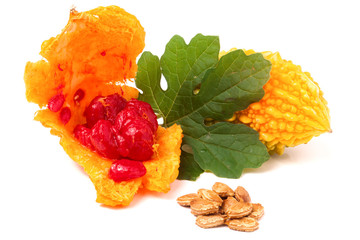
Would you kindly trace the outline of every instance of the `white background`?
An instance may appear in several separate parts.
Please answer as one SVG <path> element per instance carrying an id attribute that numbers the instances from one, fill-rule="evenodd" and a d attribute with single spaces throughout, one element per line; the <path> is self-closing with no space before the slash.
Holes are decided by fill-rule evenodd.
<path id="1" fill-rule="evenodd" d="M 1 75 L 0 96 L 0 142 L 0 239 L 142 239 L 146 238 L 171 239 L 197 238 L 212 239 L 228 238 L 249 239 L 324 239 L 330 237 L 345 239 L 360 239 L 359 228 L 359 194 L 360 140 L 359 120 L 360 40 L 358 35 L 360 28 L 359 8 L 355 5 L 356 1 L 192 1 L 14 1 L 1 2 L 0 71 Z M 332 133 L 324 134 L 299 147 L 288 149 L 283 156 L 274 156 L 260 168 L 247 170 L 240 179 L 220 179 L 211 174 L 204 174 L 196 181 L 175 181 L 167 194 L 154 193 L 138 194 L 129 207 L 116 209 L 102 206 L 95 202 L 96 192 L 90 180 L 82 171 L 64 152 L 58 143 L 59 139 L 33 119 L 37 106 L 26 102 L 23 75 L 26 62 L 38 60 L 41 43 L 49 38 L 58 34 L 67 22 L 70 8 L 75 5 L 80 12 L 102 5 L 116 4 L 138 17 L 146 32 L 146 49 L 160 56 L 168 40 L 175 34 L 181 35 L 188 41 L 198 33 L 220 36 L 221 48 L 227 50 L 233 47 L 249 49 L 279 51 L 283 58 L 302 66 L 304 71 L 309 71 L 324 92 L 330 108 Z M 195 218 L 190 214 L 190 210 L 177 205 L 176 198 L 201 188 L 210 188 L 215 181 L 222 181 L 234 188 L 240 184 L 248 190 L 254 202 L 261 202 L 266 209 L 258 231 L 249 234 L 230 230 L 225 227 L 213 229 L 201 229 L 194 224 Z"/>

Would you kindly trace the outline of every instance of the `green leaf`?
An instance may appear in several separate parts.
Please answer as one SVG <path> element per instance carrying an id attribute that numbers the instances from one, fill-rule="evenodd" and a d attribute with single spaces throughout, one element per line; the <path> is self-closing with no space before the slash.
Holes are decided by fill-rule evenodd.
<path id="1" fill-rule="evenodd" d="M 183 151 L 181 154 L 181 158 L 179 172 L 178 179 L 183 180 L 188 180 L 195 181 L 200 175 L 200 174 L 204 172 L 205 171 L 201 168 L 200 167 L 194 159 L 194 155 Z"/>
<path id="2" fill-rule="evenodd" d="M 259 140 L 258 132 L 242 124 L 234 124 L 225 122 L 221 122 L 205 128 L 208 131 L 204 134 L 196 138 L 187 134 L 184 137 L 184 143 L 191 145 L 194 152 L 194 156 L 199 166 L 205 171 L 210 171 L 219 177 L 234 178 L 239 178 L 244 168 L 255 168 L 260 167 L 262 163 L 268 159 L 268 155 L 267 150 Z"/>
<path id="3" fill-rule="evenodd" d="M 186 110 L 191 103 L 187 101 L 189 93 L 193 94 L 193 90 L 200 82 L 207 69 L 214 66 L 218 62 L 219 44 L 219 39 L 216 37 L 208 37 L 198 34 L 191 41 L 187 46 L 184 39 L 179 36 L 175 35 L 166 46 L 165 54 L 161 57 L 161 70 L 158 57 L 153 55 L 149 52 L 144 52 L 138 62 L 138 70 L 136 78 L 136 86 L 143 91 L 139 99 L 147 102 L 152 105 L 154 110 L 168 121 L 175 121 L 178 116 L 182 115 L 181 111 Z M 167 80 L 168 86 L 166 90 L 162 90 L 160 84 L 161 72 Z M 181 112 L 174 114 L 174 110 Z"/>
<path id="4" fill-rule="evenodd" d="M 190 145 L 194 153 L 193 159 L 203 170 L 210 171 L 219 177 L 239 178 L 244 168 L 258 167 L 269 158 L 266 147 L 260 142 L 257 132 L 244 125 L 221 122 L 211 126 L 205 126 L 204 119 L 209 118 L 221 121 L 230 118 L 234 112 L 247 108 L 249 104 L 260 100 L 264 96 L 263 86 L 269 78 L 271 63 L 263 58 L 261 54 L 246 55 L 242 50 L 234 51 L 217 60 L 220 47 L 218 37 L 206 36 L 198 34 L 188 44 L 179 36 L 174 36 L 167 45 L 164 53 L 160 60 L 149 52 L 144 52 L 138 62 L 138 72 L 136 78 L 136 86 L 143 91 L 139 99 L 150 103 L 156 112 L 163 118 L 165 128 L 174 124 L 180 124 L 184 133 L 183 143 Z M 190 171 L 192 156 L 186 154 L 182 158 L 182 168 L 190 172 L 181 175 L 193 180 L 200 171 Z M 161 73 L 165 78 L 169 87 L 165 90 L 160 88 Z M 199 94 L 194 94 L 194 89 L 201 83 Z"/>

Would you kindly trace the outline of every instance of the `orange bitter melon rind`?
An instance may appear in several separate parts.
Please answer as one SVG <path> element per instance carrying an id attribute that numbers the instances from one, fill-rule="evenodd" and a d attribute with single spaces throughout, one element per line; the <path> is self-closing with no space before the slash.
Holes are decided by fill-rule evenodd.
<path id="1" fill-rule="evenodd" d="M 136 69 L 136 57 L 143 50 L 145 33 L 137 19 L 120 8 L 115 6 L 109 7 L 100 7 L 93 10 L 81 13 L 72 10 L 68 24 L 59 35 L 46 41 L 42 44 L 41 55 L 47 59 L 33 63 L 29 61 L 26 66 L 24 75 L 27 101 L 36 103 L 41 107 L 45 107 L 50 98 L 56 94 L 61 93 L 65 96 L 64 107 L 71 108 L 71 120 L 65 125 L 61 122 L 58 112 L 52 112 L 48 109 L 40 109 L 35 116 L 35 120 L 39 121 L 46 127 L 51 128 L 51 133 L 60 137 L 60 143 L 68 155 L 83 168 L 93 183 L 97 192 L 97 202 L 112 206 L 124 206 L 129 205 L 137 191 L 142 187 L 152 191 L 163 192 L 169 191 L 170 185 L 177 177 L 180 160 L 182 131 L 178 124 L 166 129 L 159 127 L 156 133 L 154 147 L 155 153 L 151 159 L 144 162 L 147 172 L 144 176 L 133 180 L 118 182 L 109 179 L 108 174 L 112 161 L 103 157 L 80 144 L 73 136 L 73 130 L 76 125 L 85 123 L 84 110 L 91 100 L 98 95 L 106 96 L 117 92 L 127 100 L 138 97 L 138 90 L 123 84 L 127 78 L 134 77 Z M 85 90 L 85 97 L 79 102 L 74 102 L 73 96 L 77 89 Z"/>
<path id="2" fill-rule="evenodd" d="M 271 61 L 272 65 L 269 81 L 264 85 L 265 95 L 260 101 L 252 104 L 245 110 L 237 112 L 235 122 L 243 123 L 258 131 L 260 139 L 267 147 L 270 153 L 283 154 L 285 147 L 292 147 L 306 143 L 314 137 L 326 132 L 331 132 L 329 110 L 327 103 L 319 86 L 313 79 L 309 72 L 303 72 L 300 66 L 293 64 L 292 61 L 283 60 L 278 52 L 273 53 L 268 51 L 262 53 L 265 59 Z M 252 50 L 244 50 L 247 56 L 256 52 Z M 222 51 L 220 57 L 228 52 Z M 230 51 L 236 50 L 232 48 Z"/>

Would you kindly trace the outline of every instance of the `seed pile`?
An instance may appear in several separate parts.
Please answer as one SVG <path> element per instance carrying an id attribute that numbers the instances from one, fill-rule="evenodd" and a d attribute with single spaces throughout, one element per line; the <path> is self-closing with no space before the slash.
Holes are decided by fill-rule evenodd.
<path id="1" fill-rule="evenodd" d="M 212 190 L 206 189 L 200 189 L 195 193 L 186 194 L 176 199 L 180 206 L 186 207 L 190 207 L 192 214 L 196 216 L 196 220 L 195 222 L 199 227 L 206 228 L 211 228 L 226 225 L 231 229 L 239 231 L 250 232 L 257 230 L 259 226 L 258 220 L 264 215 L 264 207 L 258 203 L 251 203 L 251 199 L 249 194 L 244 187 L 239 186 L 234 190 L 224 183 L 217 182 L 212 186 Z"/>

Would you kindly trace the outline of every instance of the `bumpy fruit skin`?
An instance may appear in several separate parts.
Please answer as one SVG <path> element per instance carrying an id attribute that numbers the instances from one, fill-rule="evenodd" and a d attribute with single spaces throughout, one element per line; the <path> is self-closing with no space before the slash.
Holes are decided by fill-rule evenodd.
<path id="1" fill-rule="evenodd" d="M 235 118 L 230 120 L 236 123 L 242 123 L 247 125 L 259 132 L 260 139 L 267 147 L 270 153 L 283 154 L 285 147 L 293 147 L 308 142 L 314 137 L 326 132 L 331 132 L 329 110 L 327 106 L 327 102 L 324 98 L 319 86 L 312 78 L 308 72 L 303 72 L 300 66 L 294 64 L 290 61 L 282 59 L 279 53 L 266 52 L 262 52 L 263 56 L 272 63 L 272 67 L 269 81 L 264 85 L 265 95 L 260 101 L 252 104 L 245 110 L 237 112 Z M 253 50 L 244 51 L 247 55 L 255 53 Z M 220 56 L 226 54 L 226 52 L 221 52 Z"/>
<path id="2" fill-rule="evenodd" d="M 85 109 L 96 96 L 107 96 L 117 93 L 127 101 L 138 97 L 138 90 L 134 88 L 124 85 L 125 79 L 134 77 L 137 68 L 136 63 L 136 57 L 143 51 L 145 33 L 139 22 L 134 16 L 115 6 L 97 8 L 90 11 L 80 13 L 73 10 L 68 23 L 60 34 L 46 41 L 42 45 L 40 54 L 46 59 L 34 63 L 28 62 L 26 66 L 24 75 L 27 101 L 38 104 L 41 108 L 46 106 L 51 98 L 59 93 L 66 97 L 61 109 L 57 112 L 50 111 L 47 107 L 36 112 L 35 119 L 51 129 L 50 133 L 60 137 L 60 143 L 68 155 L 81 166 L 89 176 L 94 185 L 97 192 L 97 202 L 111 206 L 124 206 L 129 205 L 137 191 L 142 187 L 152 191 L 165 192 L 170 191 L 170 185 L 177 177 L 180 160 L 182 133 L 180 126 L 176 125 L 166 129 L 159 127 L 156 132 L 153 148 L 153 154 L 149 160 L 143 162 L 147 172 L 144 176 L 128 181 L 116 182 L 109 178 L 109 169 L 114 161 L 100 155 L 93 150 L 87 136 L 91 134 L 89 126 L 84 125 L 86 122 Z"/>

